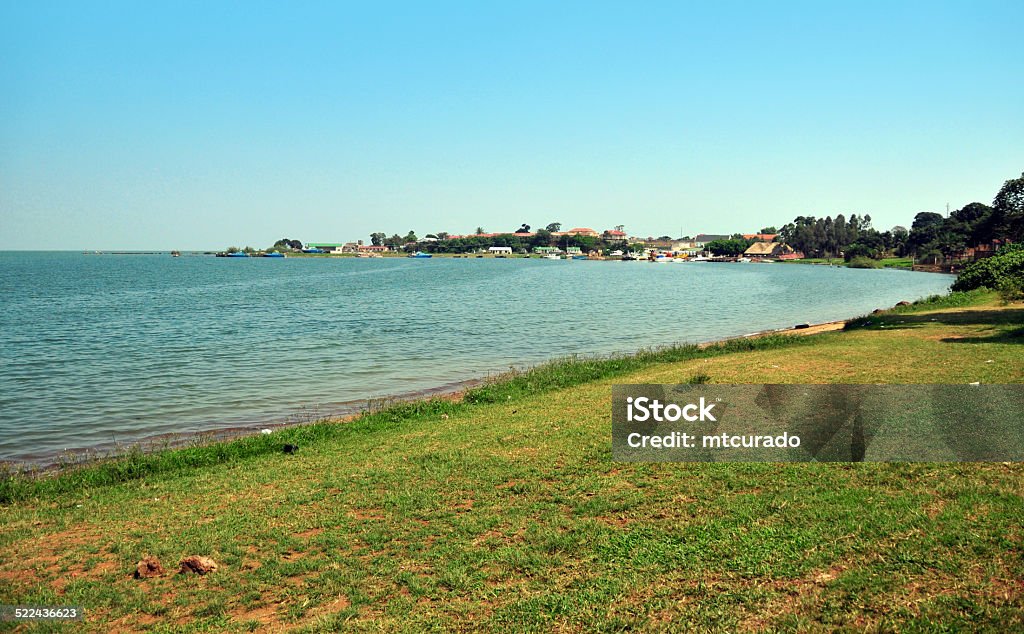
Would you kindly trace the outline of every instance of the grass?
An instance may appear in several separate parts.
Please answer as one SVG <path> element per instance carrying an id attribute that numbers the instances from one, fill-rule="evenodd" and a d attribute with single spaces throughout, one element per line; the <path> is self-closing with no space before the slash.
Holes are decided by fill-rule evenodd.
<path id="1" fill-rule="evenodd" d="M 780 262 L 798 264 L 810 264 L 823 265 L 848 266 L 850 263 L 844 261 L 843 258 L 805 258 L 796 260 L 780 260 Z M 913 265 L 913 258 L 894 258 L 883 258 L 876 261 L 880 268 L 897 268 L 910 270 Z"/>
<path id="2" fill-rule="evenodd" d="M 218 446 L 136 456 L 39 481 L 21 480 L 0 512 L 0 604 L 77 604 L 86 608 L 86 627 L 94 631 L 425 630 L 545 631 L 798 630 L 1012 631 L 1024 628 L 1021 579 L 1024 575 L 1024 466 L 1016 464 L 645 464 L 611 462 L 609 389 L 613 383 L 886 382 L 1024 382 L 1024 307 L 998 305 L 992 294 L 939 298 L 867 318 L 878 323 L 820 335 L 739 340 L 703 350 L 688 346 L 606 359 L 564 360 L 472 390 L 461 403 L 439 400 L 395 406 L 344 424 L 321 423 Z M 222 567 L 204 578 L 173 574 L 146 580 L 131 579 L 136 560 L 154 554 L 169 570 L 190 553 L 212 556 Z M 284 441 L 301 445 L 296 456 L 278 451 Z"/>

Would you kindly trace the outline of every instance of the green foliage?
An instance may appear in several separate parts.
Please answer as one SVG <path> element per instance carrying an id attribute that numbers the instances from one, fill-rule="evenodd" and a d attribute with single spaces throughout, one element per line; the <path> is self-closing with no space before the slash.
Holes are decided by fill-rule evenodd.
<path id="1" fill-rule="evenodd" d="M 754 240 L 748 240 L 741 238 L 732 238 L 724 240 L 716 240 L 706 244 L 705 248 L 713 254 L 719 256 L 735 257 L 740 255 L 753 244 Z"/>
<path id="2" fill-rule="evenodd" d="M 816 218 L 812 216 L 799 216 L 792 222 L 785 225 L 779 229 L 778 240 L 785 243 L 809 257 L 836 257 L 850 245 L 863 236 L 883 236 L 871 227 L 870 215 L 859 217 L 852 213 L 848 219 L 841 213 L 833 219 L 830 215 L 824 218 Z M 889 231 L 889 240 L 895 235 Z"/>
<path id="3" fill-rule="evenodd" d="M 993 212 L 995 228 L 1007 237 L 1016 241 L 1024 241 L 1024 172 L 1020 178 L 1006 181 L 996 196 L 993 202 L 994 212 Z"/>
<path id="4" fill-rule="evenodd" d="M 994 290 L 999 288 L 1004 281 L 1013 278 L 1024 278 L 1024 244 L 1010 244 L 1001 248 L 994 256 L 973 262 L 962 271 L 952 287 L 953 291 L 965 291 L 983 287 Z"/>
<path id="5" fill-rule="evenodd" d="M 849 268 L 872 269 L 877 269 L 882 268 L 882 264 L 877 260 L 871 257 L 861 256 L 852 258 L 847 265 Z"/>
<path id="6" fill-rule="evenodd" d="M 1015 276 L 1007 277 L 1000 281 L 997 289 L 1002 300 L 1006 303 L 1020 301 L 1024 301 L 1024 274 Z"/>
<path id="7" fill-rule="evenodd" d="M 271 249 L 282 252 L 294 250 L 302 250 L 303 246 L 302 242 L 295 239 L 283 238 L 276 241 Z"/>

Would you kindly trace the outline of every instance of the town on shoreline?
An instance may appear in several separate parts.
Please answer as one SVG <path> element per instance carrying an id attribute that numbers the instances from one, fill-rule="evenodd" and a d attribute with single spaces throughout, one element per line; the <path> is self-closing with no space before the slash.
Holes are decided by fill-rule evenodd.
<path id="1" fill-rule="evenodd" d="M 284 237 L 265 249 L 230 247 L 216 255 L 226 257 L 340 256 L 345 257 L 470 257 L 677 261 L 730 261 L 836 263 L 856 268 L 894 267 L 955 273 L 968 263 L 994 255 L 1003 245 L 1024 240 L 1024 218 L 1020 209 L 1024 194 L 1024 176 L 1006 181 L 989 205 L 975 201 L 951 213 L 917 212 L 909 229 L 900 225 L 881 231 L 872 226 L 871 215 L 800 216 L 780 227 L 766 226 L 753 233 L 712 234 L 644 236 L 628 235 L 623 224 L 601 231 L 586 226 L 564 230 L 558 221 L 535 230 L 526 222 L 510 232 L 489 232 L 480 227 L 468 234 L 452 234 L 442 231 L 419 236 L 412 230 L 403 235 L 372 232 L 369 243 L 359 240 L 344 242 L 303 241 Z"/>

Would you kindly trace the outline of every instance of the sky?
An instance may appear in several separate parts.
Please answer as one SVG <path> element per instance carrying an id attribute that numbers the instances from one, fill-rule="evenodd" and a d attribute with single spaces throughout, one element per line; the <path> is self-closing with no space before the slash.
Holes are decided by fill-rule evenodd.
<path id="1" fill-rule="evenodd" d="M 283 237 L 318 242 L 368 241 L 370 233 L 513 231 L 525 222 L 536 228 L 554 222 L 603 230 L 621 224 L 634 236 L 751 232 L 804 215 L 870 214 L 875 227 L 909 226 L 915 213 L 991 201 L 1003 182 L 1024 173 L 1023 3 L 1018 0 L 954 2 L 484 2 L 28 2 L 0 0 L 0 235 L 5 249 L 222 249 L 230 245 L 264 247 Z"/>

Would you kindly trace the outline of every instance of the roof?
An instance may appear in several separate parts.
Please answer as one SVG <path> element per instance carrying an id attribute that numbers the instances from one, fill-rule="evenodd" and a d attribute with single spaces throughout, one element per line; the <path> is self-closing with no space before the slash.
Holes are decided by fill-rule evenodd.
<path id="1" fill-rule="evenodd" d="M 306 244 L 307 248 L 326 247 L 339 247 L 344 245 L 344 243 L 329 243 L 315 242 L 311 242 Z"/>
<path id="2" fill-rule="evenodd" d="M 791 246 L 777 242 L 756 242 L 744 252 L 744 255 L 764 256 L 769 255 L 780 255 L 794 252 Z"/>
<path id="3" fill-rule="evenodd" d="M 743 239 L 754 239 L 759 241 L 770 242 L 774 241 L 778 234 L 743 234 Z"/>
<path id="4" fill-rule="evenodd" d="M 574 228 L 569 230 L 563 233 L 569 234 L 580 233 L 592 233 L 596 234 L 597 232 L 590 228 L 581 228 L 577 227 L 579 228 Z"/>
<path id="5" fill-rule="evenodd" d="M 744 255 L 771 255 L 779 244 L 772 242 L 756 242 L 748 248 L 744 253 Z"/>

